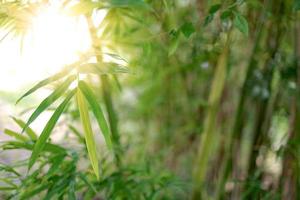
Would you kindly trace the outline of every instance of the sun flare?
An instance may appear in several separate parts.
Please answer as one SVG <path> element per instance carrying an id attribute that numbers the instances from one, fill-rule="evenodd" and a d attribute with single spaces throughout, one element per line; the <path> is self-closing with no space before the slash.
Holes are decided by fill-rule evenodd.
<path id="1" fill-rule="evenodd" d="M 0 85 L 5 87 L 5 89 L 16 89 L 23 85 L 39 80 L 40 78 L 56 72 L 63 66 L 76 61 L 81 53 L 89 49 L 91 45 L 87 24 L 84 18 L 77 18 L 69 16 L 61 11 L 57 5 L 49 5 L 40 10 L 32 21 L 32 27 L 26 36 L 25 36 L 21 53 L 20 54 L 19 42 L 13 38 L 0 44 L 0 52 L 3 58 L 2 73 L 0 76 Z M 11 88 L 6 88 L 8 84 Z"/>
<path id="2" fill-rule="evenodd" d="M 64 65 L 74 61 L 78 58 L 79 53 L 88 49 L 90 45 L 90 43 L 87 26 L 81 18 L 77 19 L 73 17 L 68 16 L 60 12 L 58 8 L 53 6 L 47 8 L 38 15 L 34 21 L 33 26 L 33 32 L 32 36 L 33 42 L 33 47 L 30 52 L 33 56 L 37 56 L 37 61 L 47 61 L 47 70 L 54 71 Z"/>

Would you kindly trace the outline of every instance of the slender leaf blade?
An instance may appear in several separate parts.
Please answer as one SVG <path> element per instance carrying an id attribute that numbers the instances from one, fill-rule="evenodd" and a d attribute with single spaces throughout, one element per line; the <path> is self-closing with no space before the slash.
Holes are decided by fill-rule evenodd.
<path id="1" fill-rule="evenodd" d="M 17 100 L 16 103 L 17 104 L 25 97 L 31 94 L 40 88 L 51 83 L 61 79 L 69 73 L 73 67 L 73 65 L 67 65 L 63 70 L 58 73 L 47 78 L 39 82 L 33 87 L 30 89 Z"/>
<path id="2" fill-rule="evenodd" d="M 32 140 L 37 140 L 37 134 L 28 126 L 25 131 L 27 134 L 31 139 Z M 22 120 L 20 119 L 18 119 L 14 117 L 11 118 L 23 129 L 24 129 L 26 123 Z"/>
<path id="3" fill-rule="evenodd" d="M 79 109 L 80 115 L 85 134 L 85 138 L 88 152 L 89 158 L 91 162 L 91 164 L 97 178 L 98 180 L 99 178 L 99 174 L 98 161 L 96 147 L 93 133 L 88 112 L 88 109 L 83 95 L 80 89 L 78 89 L 77 92 L 77 101 Z"/>
<path id="4" fill-rule="evenodd" d="M 59 154 L 55 156 L 51 159 L 53 160 L 52 163 L 52 164 L 48 171 L 46 175 L 46 177 L 51 177 L 59 168 L 61 164 L 66 156 L 66 154 Z"/>
<path id="5" fill-rule="evenodd" d="M 71 90 L 73 91 L 70 91 L 64 101 L 60 104 L 51 117 L 49 121 L 48 121 L 41 134 L 34 146 L 29 162 L 29 169 L 32 167 L 39 155 L 45 146 L 46 144 L 46 142 L 50 135 L 54 127 L 60 116 L 63 112 L 66 106 L 74 94 L 76 90 Z"/>
<path id="6" fill-rule="evenodd" d="M 9 129 L 5 129 L 4 132 L 5 134 L 15 138 L 16 139 L 20 141 L 26 142 L 30 139 L 26 137 L 27 136 L 21 135 L 22 134 L 16 132 Z"/>
<path id="7" fill-rule="evenodd" d="M 78 139 L 78 143 L 79 142 L 83 144 L 85 143 L 85 140 L 81 133 L 73 126 L 70 124 L 68 126 L 69 128 L 75 135 Z"/>
<path id="8" fill-rule="evenodd" d="M 69 85 L 75 80 L 76 76 L 70 76 L 66 81 L 52 92 L 48 97 L 43 100 L 37 108 L 32 114 L 29 118 L 27 122 L 23 128 L 22 132 L 24 132 L 29 125 L 44 111 L 53 103 L 60 97 L 62 96 L 64 92 L 68 89 Z"/>
<path id="9" fill-rule="evenodd" d="M 68 200 L 76 200 L 75 185 L 76 184 L 75 181 L 75 177 L 72 177 L 72 181 L 71 179 L 68 192 Z"/>
<path id="10" fill-rule="evenodd" d="M 93 112 L 95 116 L 99 126 L 102 131 L 104 137 L 107 145 L 110 150 L 112 147 L 111 134 L 108 125 L 101 108 L 96 99 L 97 99 L 91 88 L 83 81 L 80 81 L 79 84 L 79 88 L 87 100 L 91 107 L 92 111 Z"/>

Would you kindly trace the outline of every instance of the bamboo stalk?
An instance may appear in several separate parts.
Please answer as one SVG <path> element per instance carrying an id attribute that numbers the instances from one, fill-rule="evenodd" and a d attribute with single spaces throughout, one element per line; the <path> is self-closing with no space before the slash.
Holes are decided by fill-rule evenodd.
<path id="1" fill-rule="evenodd" d="M 235 114 L 233 125 L 233 129 L 227 139 L 225 146 L 224 163 L 221 169 L 221 173 L 217 186 L 216 195 L 216 199 L 221 199 L 224 194 L 224 190 L 226 181 L 231 172 L 232 168 L 233 156 L 234 141 L 240 139 L 242 133 L 244 114 L 243 116 L 244 111 L 244 107 L 246 100 L 248 96 L 249 88 L 249 81 L 258 62 L 256 58 L 257 53 L 260 46 L 260 42 L 263 34 L 263 26 L 265 15 L 263 12 L 260 19 L 259 27 L 255 37 L 255 43 L 252 49 L 249 63 L 246 69 L 246 74 L 241 90 L 238 102 L 238 105 Z"/>
<path id="2" fill-rule="evenodd" d="M 224 48 L 218 59 L 217 65 L 212 83 L 211 91 L 209 97 L 209 106 L 207 112 L 205 121 L 204 130 L 202 134 L 200 144 L 198 150 L 194 172 L 194 181 L 192 199 L 196 200 L 202 199 L 203 195 L 202 192 L 209 161 L 210 155 L 212 148 L 213 139 L 217 135 L 216 127 L 216 123 L 218 112 L 220 108 L 220 101 L 224 87 L 227 71 L 227 64 L 229 52 L 230 31 L 227 36 L 227 40 Z"/>
<path id="3" fill-rule="evenodd" d="M 269 29 L 269 33 L 267 47 L 269 53 L 269 57 L 266 61 L 265 68 L 263 74 L 265 78 L 267 85 L 267 89 L 269 92 L 269 96 L 257 103 L 257 109 L 256 113 L 257 113 L 255 125 L 253 134 L 254 136 L 254 142 L 252 148 L 250 159 L 250 164 L 248 172 L 249 175 L 253 174 L 256 168 L 256 159 L 258 155 L 258 151 L 260 147 L 264 142 L 263 140 L 264 130 L 264 124 L 268 121 L 267 116 L 267 109 L 270 102 L 270 98 L 272 94 L 271 85 L 273 78 L 275 66 L 275 56 L 278 51 L 283 34 L 281 24 L 281 17 L 279 19 L 275 19 Z M 274 16 L 281 14 L 280 16 L 284 15 L 284 2 L 281 1 L 276 4 L 274 8 L 273 12 Z M 268 127 L 265 127 L 265 131 L 268 130 Z"/>
<path id="4" fill-rule="evenodd" d="M 284 153 L 283 167 L 284 171 L 283 171 L 281 183 L 282 193 L 282 199 L 300 199 L 300 192 L 296 189 L 300 187 L 300 183 L 299 176 L 300 178 L 299 169 L 299 159 L 292 151 L 299 152 L 300 146 L 299 142 L 294 143 L 294 146 L 292 141 L 299 141 L 300 137 L 300 123 L 299 125 L 300 117 L 300 37 L 300 23 L 298 22 L 299 18 L 296 13 L 295 13 L 294 34 L 294 45 L 295 43 L 294 49 L 295 65 L 297 74 L 296 81 L 296 94 L 293 98 L 293 101 L 291 105 L 290 128 L 288 135 L 288 141 L 287 146 Z"/>

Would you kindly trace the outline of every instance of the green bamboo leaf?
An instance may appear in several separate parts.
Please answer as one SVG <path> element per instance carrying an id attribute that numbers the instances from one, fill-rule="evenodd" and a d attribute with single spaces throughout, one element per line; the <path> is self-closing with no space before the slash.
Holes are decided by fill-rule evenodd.
<path id="1" fill-rule="evenodd" d="M 206 16 L 204 21 L 204 25 L 203 23 L 204 27 L 207 26 L 211 21 L 212 23 L 212 21 L 214 18 L 214 14 L 210 14 Z"/>
<path id="2" fill-rule="evenodd" d="M 87 106 L 83 95 L 80 89 L 78 89 L 77 92 L 77 101 L 79 109 L 81 119 L 85 134 L 85 138 L 88 152 L 91 163 L 92 166 L 94 171 L 97 178 L 98 179 L 99 179 L 99 175 L 98 162 L 96 147 L 91 125 L 89 115 Z"/>
<path id="3" fill-rule="evenodd" d="M 4 171 L 15 174 L 17 176 L 21 176 L 21 174 L 20 174 L 12 167 L 8 165 L 5 165 L 0 163 L 0 171 Z"/>
<path id="4" fill-rule="evenodd" d="M 52 164 L 48 171 L 46 175 L 46 177 L 51 177 L 59 168 L 59 167 L 64 160 L 64 159 L 66 156 L 66 154 L 59 154 L 55 155 L 52 159 L 51 158 Z"/>
<path id="5" fill-rule="evenodd" d="M 85 140 L 81 133 L 73 126 L 70 124 L 68 126 L 70 129 L 76 136 L 78 140 L 78 142 L 82 143 L 83 145 L 85 142 Z"/>
<path id="6" fill-rule="evenodd" d="M 136 7 L 147 9 L 149 9 L 150 11 L 151 8 L 145 1 L 141 0 L 110 0 L 110 6 L 113 7 L 123 8 Z"/>
<path id="7" fill-rule="evenodd" d="M 61 177 L 56 181 L 54 181 L 54 183 L 48 191 L 46 195 L 43 199 L 46 200 L 56 199 L 60 199 L 59 196 L 61 196 L 63 192 L 66 188 L 70 187 L 70 176 L 69 178 L 68 173 L 66 173 L 66 175 L 62 177 Z"/>
<path id="8" fill-rule="evenodd" d="M 300 0 L 294 0 L 293 7 L 294 10 L 296 11 L 300 10 Z"/>
<path id="9" fill-rule="evenodd" d="M 21 149 L 32 150 L 33 145 L 32 144 L 18 141 L 6 141 L 2 146 L 1 144 L 1 148 L 5 150 L 8 149 Z"/>
<path id="10" fill-rule="evenodd" d="M 75 177 L 72 177 L 72 180 L 70 181 L 68 195 L 68 200 L 76 200 L 75 185 L 76 184 L 75 181 Z"/>
<path id="11" fill-rule="evenodd" d="M 34 143 L 30 142 L 26 142 L 12 141 L 6 141 L 1 147 L 1 148 L 6 149 L 23 149 L 31 151 L 34 149 Z M 49 143 L 46 143 L 43 150 L 47 152 L 49 152 L 55 154 L 65 154 L 66 152 L 67 151 L 63 148 L 57 145 Z"/>
<path id="12" fill-rule="evenodd" d="M 28 169 L 30 169 L 33 165 L 38 157 L 38 156 L 44 148 L 47 140 L 49 137 L 54 127 L 60 116 L 63 112 L 66 106 L 74 94 L 76 90 L 71 90 L 73 91 L 70 91 L 64 101 L 60 104 L 51 117 L 49 121 L 48 121 L 41 134 L 34 146 L 29 162 Z"/>
<path id="13" fill-rule="evenodd" d="M 68 89 L 69 85 L 75 80 L 76 76 L 72 75 L 65 80 L 65 82 L 58 86 L 48 97 L 43 100 L 37 108 L 32 114 L 29 118 L 27 122 L 23 128 L 22 132 L 24 132 L 29 125 L 44 111 L 53 103 L 60 97 L 62 96 L 64 92 Z"/>
<path id="14" fill-rule="evenodd" d="M 178 31 L 175 31 L 171 40 L 168 51 L 168 56 L 169 56 L 173 55 L 176 51 L 179 45 L 180 35 Z"/>
<path id="15" fill-rule="evenodd" d="M 24 193 L 20 196 L 20 200 L 27 200 L 31 198 L 29 197 L 32 197 L 47 189 L 49 187 L 49 183 L 44 183 L 40 185 L 37 185 L 39 186 L 33 188 L 32 190 L 28 190 L 24 191 Z M 31 189 L 30 187 L 29 189 Z"/>
<path id="16" fill-rule="evenodd" d="M 64 148 L 54 144 L 48 143 L 46 143 L 44 149 L 44 151 L 50 152 L 56 154 L 66 154 L 66 149 L 64 149 Z"/>
<path id="17" fill-rule="evenodd" d="M 235 12 L 235 16 L 234 23 L 235 27 L 241 32 L 247 36 L 248 36 L 248 30 L 249 32 L 248 24 L 247 20 L 244 18 L 246 17 L 244 17 L 238 13 Z"/>
<path id="18" fill-rule="evenodd" d="M 114 59 L 126 62 L 127 64 L 128 62 L 128 61 L 120 56 L 116 54 L 110 53 L 102 53 L 109 56 Z"/>
<path id="19" fill-rule="evenodd" d="M 91 107 L 92 111 L 94 114 L 97 120 L 99 126 L 102 131 L 104 137 L 107 145 L 110 150 L 112 147 L 111 134 L 108 125 L 101 108 L 96 99 L 97 99 L 96 95 L 94 94 L 92 90 L 84 81 L 80 81 L 79 84 L 79 88 L 87 100 Z"/>
<path id="20" fill-rule="evenodd" d="M 86 177 L 85 175 L 80 172 L 79 174 L 79 178 L 91 189 L 94 193 L 97 193 L 97 190 L 93 185 Z"/>
<path id="21" fill-rule="evenodd" d="M 6 191 L 10 190 L 14 190 L 17 188 L 13 187 L 1 186 L 0 189 L 0 191 Z"/>
<path id="22" fill-rule="evenodd" d="M 17 185 L 13 183 L 10 179 L 6 178 L 0 178 L 0 181 L 5 183 L 10 186 L 14 187 L 16 190 L 17 186 Z"/>
<path id="23" fill-rule="evenodd" d="M 215 4 L 211 6 L 209 10 L 209 14 L 213 14 L 212 15 L 216 13 L 221 7 L 221 4 Z"/>
<path id="24" fill-rule="evenodd" d="M 194 25 L 192 23 L 188 22 L 184 23 L 180 28 L 180 30 L 187 39 L 196 31 Z"/>
<path id="25" fill-rule="evenodd" d="M 86 64 L 80 65 L 78 68 L 78 72 L 81 73 L 89 73 L 101 75 L 106 74 L 115 74 L 126 73 L 130 73 L 130 71 L 128 68 L 128 67 L 120 65 L 113 63 L 102 63 L 101 66 L 97 63 L 88 63 Z"/>
<path id="26" fill-rule="evenodd" d="M 118 78 L 114 73 L 112 76 L 112 77 L 117 87 L 120 92 L 123 90 L 122 86 Z"/>
<path id="27" fill-rule="evenodd" d="M 54 82 L 61 79 L 67 75 L 73 68 L 75 64 L 71 65 L 68 65 L 62 70 L 56 74 L 49 77 L 43 80 L 38 83 L 24 94 L 16 101 L 16 105 L 17 104 L 25 97 L 29 95 L 37 90 L 42 87 L 49 84 L 50 83 Z"/>
<path id="28" fill-rule="evenodd" d="M 27 135 L 32 139 L 30 140 L 37 140 L 37 134 L 28 126 L 25 131 Z M 24 129 L 26 123 L 22 120 L 20 119 L 18 119 L 14 117 L 11 118 L 20 126 L 20 128 Z"/>
<path id="29" fill-rule="evenodd" d="M 16 132 L 9 129 L 5 129 L 4 132 L 5 134 L 15 138 L 15 139 L 26 142 L 29 141 L 29 138 L 28 138 L 23 135 L 20 135 L 22 134 Z"/>
<path id="30" fill-rule="evenodd" d="M 232 11 L 230 10 L 226 10 L 222 12 L 220 16 L 221 20 L 224 21 L 228 19 L 232 14 Z"/>

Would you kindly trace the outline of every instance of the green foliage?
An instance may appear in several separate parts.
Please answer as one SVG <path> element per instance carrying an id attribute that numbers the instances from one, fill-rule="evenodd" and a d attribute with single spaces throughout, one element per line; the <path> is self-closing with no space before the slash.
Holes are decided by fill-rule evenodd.
<path id="1" fill-rule="evenodd" d="M 31 94 L 40 88 L 49 84 L 60 79 L 61 79 L 66 76 L 66 74 L 70 72 L 73 68 L 74 66 L 72 65 L 68 65 L 70 66 L 67 66 L 60 72 L 43 80 L 38 83 L 33 87 L 29 90 L 16 101 L 16 104 L 22 100 L 25 97 Z"/>
<path id="2" fill-rule="evenodd" d="M 28 125 L 25 131 L 27 134 L 31 139 L 31 140 L 35 140 L 37 139 L 37 135 Z M 14 117 L 11 118 L 15 121 L 16 124 L 22 128 L 23 131 L 26 124 L 25 123 L 25 122 L 20 119 L 18 119 Z"/>
<path id="3" fill-rule="evenodd" d="M 89 155 L 90 160 L 93 168 L 96 175 L 97 179 L 99 179 L 99 171 L 98 164 L 97 151 L 95 143 L 94 135 L 92 129 L 87 106 L 83 95 L 80 89 L 76 92 L 77 101 L 80 113 L 80 117 L 82 122 L 85 133 L 85 139 Z"/>
<path id="4" fill-rule="evenodd" d="M 180 28 L 181 32 L 183 33 L 186 38 L 188 38 L 196 31 L 194 25 L 192 23 L 186 22 L 188 23 L 184 23 Z"/>
<path id="5" fill-rule="evenodd" d="M 9 139 L 1 143 L 2 153 L 14 151 L 25 153 L 23 161 L 15 158 L 10 163 L 0 164 L 0 198 L 7 199 L 152 199 L 241 199 L 298 199 L 299 177 L 299 117 L 299 42 L 299 1 L 208 1 L 106 0 L 98 1 L 86 0 L 74 1 L 70 0 L 59 4 L 61 11 L 87 23 L 92 45 L 91 49 L 82 53 L 78 60 L 39 82 L 21 96 L 17 103 L 46 86 L 53 89 L 50 95 L 40 102 L 25 122 L 18 118 L 12 118 L 21 129 L 6 128 L 4 132 Z M 33 3 L 29 1 L 0 1 L 0 25 L 5 34 L 26 33 L 31 24 L 23 25 L 24 21 L 30 20 L 34 12 L 50 0 Z M 39 135 L 29 127 L 51 107 L 54 112 Z M 97 17 L 103 10 L 106 14 L 101 24 L 95 22 Z M 102 133 L 104 141 L 100 139 L 98 132 Z M 56 136 L 63 139 L 57 141 Z"/>
<path id="6" fill-rule="evenodd" d="M 97 120 L 98 124 L 101 129 L 107 144 L 110 149 L 111 149 L 112 145 L 110 133 L 110 131 L 103 113 L 101 108 L 97 101 L 95 100 L 97 99 L 93 92 L 85 82 L 81 81 L 79 83 L 79 89 L 85 97 L 89 103 L 94 114 Z"/>
<path id="7" fill-rule="evenodd" d="M 248 36 L 249 29 L 248 27 L 248 23 L 246 19 L 241 15 L 239 13 L 235 12 L 234 24 L 237 29 L 241 32 L 247 36 Z"/>
<path id="8" fill-rule="evenodd" d="M 27 122 L 23 128 L 23 132 L 22 130 L 23 133 L 31 123 L 44 111 L 53 103 L 60 97 L 65 93 L 69 86 L 75 79 L 76 77 L 74 76 L 70 76 L 72 77 L 68 77 L 65 82 L 64 82 L 51 93 L 48 97 L 43 100 L 37 108 L 32 114 L 29 118 Z"/>
<path id="9" fill-rule="evenodd" d="M 38 157 L 40 153 L 43 149 L 45 147 L 47 140 L 49 137 L 59 118 L 63 112 L 68 103 L 74 94 L 75 92 L 75 90 L 69 92 L 68 93 L 65 99 L 57 108 L 47 123 L 38 139 L 34 145 L 34 147 L 29 161 L 28 168 L 30 169 L 33 165 Z"/>

